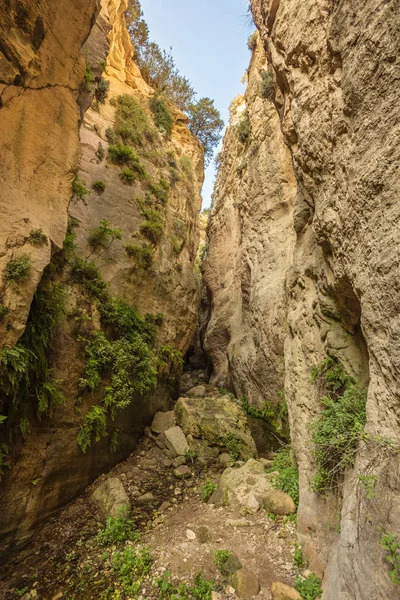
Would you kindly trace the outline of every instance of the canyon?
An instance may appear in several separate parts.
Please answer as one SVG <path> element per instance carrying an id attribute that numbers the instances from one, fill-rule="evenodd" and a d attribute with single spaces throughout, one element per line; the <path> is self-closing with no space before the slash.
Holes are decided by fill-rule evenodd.
<path id="1" fill-rule="evenodd" d="M 204 151 L 182 110 L 161 97 L 139 68 L 124 18 L 129 0 L 8 2 L 0 10 L 1 253 L 0 462 L 0 557 L 11 583 L 3 580 L 5 598 L 13 598 L 22 568 L 54 579 L 39 597 L 29 578 L 24 598 L 100 597 L 85 588 L 64 588 L 63 554 L 88 560 L 75 545 L 87 523 L 92 537 L 103 517 L 93 509 L 93 490 L 117 478 L 144 533 L 160 564 L 168 560 L 183 577 L 189 573 L 173 555 L 188 552 L 190 566 L 212 571 L 211 546 L 180 546 L 173 536 L 199 540 L 197 525 L 211 529 L 211 538 L 236 547 L 241 563 L 249 563 L 262 584 L 243 592 L 238 582 L 186 598 L 299 598 L 304 592 L 290 563 L 296 543 L 302 551 L 300 578 L 321 581 L 322 590 L 303 597 L 330 600 L 383 600 L 400 597 L 400 381 L 399 308 L 400 206 L 398 202 L 400 108 L 398 103 L 400 6 L 398 0 L 317 0 L 250 0 L 256 31 L 248 40 L 251 52 L 246 93 L 232 100 L 206 233 L 200 195 L 204 176 Z M 198 498 L 211 483 L 223 495 L 232 493 L 224 482 L 249 467 L 251 481 L 273 475 L 279 506 L 252 493 L 238 512 L 216 501 L 203 505 Z M 58 531 L 59 545 L 53 549 L 56 564 L 48 568 L 41 558 L 53 528 Z M 215 509 L 236 523 L 232 537 L 217 521 Z M 122 595 L 118 588 L 104 598 L 157 597 L 153 591 Z M 181 435 L 187 438 L 181 450 L 171 449 L 169 435 Z M 251 538 L 241 526 L 254 528 L 257 560 L 251 552 Z M 155 414 L 171 421 L 161 432 L 154 425 Z M 148 508 L 137 505 L 139 493 L 153 495 Z M 270 502 L 267 518 L 275 522 L 265 528 L 261 514 Z M 264 557 L 278 547 L 276 563 Z M 283 447 L 287 463 L 278 465 Z M 290 472 L 290 484 L 278 478 Z"/>

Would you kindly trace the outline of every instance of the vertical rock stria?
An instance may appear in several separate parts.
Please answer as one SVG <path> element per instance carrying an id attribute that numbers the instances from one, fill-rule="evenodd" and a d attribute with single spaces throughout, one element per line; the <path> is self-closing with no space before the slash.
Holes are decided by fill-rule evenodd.
<path id="1" fill-rule="evenodd" d="M 172 105 L 167 106 L 174 120 L 171 135 L 156 126 L 150 103 L 156 92 L 144 81 L 134 61 L 134 52 L 125 23 L 126 0 L 103 0 L 94 20 L 95 2 L 57 3 L 57 8 L 43 1 L 19 13 L 15 7 L 2 22 L 9 25 L 3 36 L 12 42 L 0 55 L 3 78 L 0 117 L 2 140 L 3 195 L 10 190 L 2 205 L 7 214 L 2 223 L 5 248 L 1 260 L 3 274 L 10 257 L 29 254 L 32 266 L 27 280 L 6 285 L 2 303 L 10 309 L 2 325 L 5 331 L 2 343 L 11 347 L 23 332 L 33 294 L 53 253 L 40 289 L 62 289 L 65 305 L 52 344 L 48 369 L 65 401 L 45 412 L 34 404 L 26 410 L 29 423 L 25 438 L 10 444 L 10 470 L 5 472 L 0 491 L 2 518 L 0 529 L 0 549 L 4 554 L 28 542 L 41 522 L 82 491 L 94 478 L 130 454 L 143 430 L 157 410 L 168 407 L 171 385 L 166 374 L 160 375 L 155 390 L 137 394 L 129 407 L 124 400 L 121 411 L 107 413 L 107 432 L 99 420 L 89 435 L 90 446 L 81 449 L 76 440 L 93 406 L 103 417 L 109 409 L 104 396 L 111 382 L 107 378 L 86 394 L 82 387 L 88 343 L 99 333 L 114 342 L 124 327 L 142 327 L 139 314 L 150 333 L 157 330 L 156 348 L 143 346 L 143 337 L 121 338 L 119 349 L 130 342 L 138 344 L 138 351 L 151 358 L 155 368 L 160 369 L 159 346 L 170 358 L 186 352 L 195 329 L 199 296 L 198 278 L 193 271 L 199 238 L 197 219 L 201 204 L 200 192 L 203 180 L 203 148 L 187 129 L 187 117 Z M 39 228 L 52 244 L 33 245 L 29 241 L 30 231 Z M 116 331 L 103 324 L 104 302 L 118 322 Z M 44 37 L 39 50 L 33 40 L 39 22 L 44 24 Z M 129 153 L 127 164 L 112 158 L 112 150 Z M 103 228 L 116 230 L 115 239 L 101 238 Z M 64 253 L 56 252 L 62 247 L 68 219 L 69 229 Z M 136 117 L 136 124 L 120 123 Z M 6 414 L 4 401 L 0 413 Z"/>
<path id="2" fill-rule="evenodd" d="M 240 163 L 232 126 L 226 137 L 210 226 L 205 272 L 212 299 L 211 317 L 205 340 L 214 365 L 213 380 L 230 383 L 255 404 L 268 399 L 284 380 L 293 447 L 300 471 L 299 536 L 312 569 L 324 578 L 324 599 L 393 599 L 399 592 L 390 579 L 380 541 L 383 532 L 400 536 L 400 485 L 398 451 L 400 436 L 399 373 L 400 369 L 399 318 L 400 298 L 398 282 L 400 240 L 398 191 L 400 107 L 398 102 L 400 2 L 348 2 L 280 0 L 251 0 L 252 10 L 268 60 L 264 89 L 271 100 L 245 101 L 251 127 L 244 163 Z M 363 388 L 368 388 L 367 422 L 354 467 L 347 470 L 341 487 L 322 496 L 310 490 L 316 468 L 309 425 L 321 410 L 320 396 L 310 372 L 328 356 L 338 360 Z M 359 477 L 372 477 L 377 484 L 371 499 Z M 252 151 L 264 134 L 270 131 L 263 155 Z M 259 77 L 251 59 L 249 91 Z M 288 183 L 270 187 L 274 179 Z M 284 374 L 278 369 L 284 360 Z"/>

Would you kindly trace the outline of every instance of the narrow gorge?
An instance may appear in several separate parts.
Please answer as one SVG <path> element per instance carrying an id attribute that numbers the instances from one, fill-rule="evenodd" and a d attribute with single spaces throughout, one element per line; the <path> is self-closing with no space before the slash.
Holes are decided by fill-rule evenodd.
<path id="1" fill-rule="evenodd" d="M 211 209 L 201 211 L 204 174 L 224 125 L 211 98 L 195 99 L 189 80 L 179 74 L 172 56 L 150 41 L 139 0 L 6 0 L 0 8 L 0 136 L 1 219 L 0 382 L 0 599 L 47 600 L 228 600 L 257 598 L 272 600 L 386 600 L 400 598 L 400 203 L 396 201 L 400 152 L 400 0 L 251 0 L 247 6 L 252 25 L 245 93 L 233 99 L 221 149 L 216 159 L 217 171 Z M 181 27 L 192 27 L 184 15 Z"/>

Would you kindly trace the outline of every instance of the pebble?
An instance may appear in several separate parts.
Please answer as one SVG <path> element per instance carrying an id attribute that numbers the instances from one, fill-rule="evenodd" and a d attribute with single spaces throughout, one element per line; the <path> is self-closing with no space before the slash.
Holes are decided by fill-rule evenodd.
<path id="1" fill-rule="evenodd" d="M 186 531 L 186 536 L 188 540 L 194 540 L 196 539 L 196 535 L 195 532 L 189 529 L 187 530 Z"/>
<path id="2" fill-rule="evenodd" d="M 175 469 L 173 473 L 175 477 L 179 479 L 184 479 L 189 478 L 193 475 L 192 474 L 190 470 L 186 465 L 182 465 Z"/>
<path id="3" fill-rule="evenodd" d="M 137 502 L 140 504 L 146 504 L 155 501 L 155 498 L 151 491 L 147 493 L 142 495 L 137 498 Z"/>

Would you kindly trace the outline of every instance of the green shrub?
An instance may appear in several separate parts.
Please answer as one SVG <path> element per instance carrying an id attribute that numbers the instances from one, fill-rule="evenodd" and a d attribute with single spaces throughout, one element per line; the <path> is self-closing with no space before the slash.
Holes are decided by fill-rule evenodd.
<path id="1" fill-rule="evenodd" d="M 102 278 L 96 265 L 92 262 L 87 262 L 81 259 L 75 259 L 71 266 L 71 276 L 73 281 L 84 286 L 89 295 L 102 301 L 106 298 L 107 285 Z"/>
<path id="2" fill-rule="evenodd" d="M 127 548 L 122 552 L 115 552 L 112 559 L 112 567 L 114 572 L 117 576 L 123 592 L 130 597 L 132 596 L 137 597 L 141 590 L 143 578 L 149 573 L 152 562 L 152 558 L 148 548 L 143 548 L 139 550 L 132 548 Z"/>
<path id="3" fill-rule="evenodd" d="M 126 168 L 122 169 L 119 175 L 123 183 L 130 185 L 137 179 L 137 175 L 135 171 L 129 167 L 124 167 Z"/>
<path id="4" fill-rule="evenodd" d="M 354 379 L 347 374 L 340 363 L 332 359 L 326 359 L 320 366 L 313 370 L 312 375 L 314 381 L 325 394 L 321 397 L 321 403 L 324 408 L 318 417 L 311 423 L 310 428 L 315 449 L 314 453 L 317 465 L 317 471 L 311 487 L 316 491 L 323 492 L 340 481 L 346 469 L 354 465 L 355 458 L 358 442 L 366 424 L 366 409 L 367 391 L 356 385 Z"/>
<path id="5" fill-rule="evenodd" d="M 64 397 L 58 388 L 58 383 L 53 380 L 46 380 L 38 391 L 37 396 L 38 405 L 37 410 L 38 419 L 40 420 L 43 414 L 45 414 L 50 417 L 52 417 L 54 408 L 61 404 L 65 401 Z"/>
<path id="6" fill-rule="evenodd" d="M 271 71 L 262 71 L 261 75 L 260 92 L 260 96 L 265 99 L 273 100 L 275 96 L 275 89 L 273 76 Z"/>
<path id="7" fill-rule="evenodd" d="M 170 187 L 168 182 L 164 178 L 160 178 L 159 184 L 150 183 L 149 188 L 151 192 L 162 204 L 166 204 L 168 199 L 168 195 Z"/>
<path id="8" fill-rule="evenodd" d="M 94 80 L 91 67 L 90 66 L 86 60 L 85 72 L 84 75 L 83 88 L 87 91 L 91 91 L 91 84 L 92 84 Z"/>
<path id="9" fill-rule="evenodd" d="M 81 200 L 84 201 L 86 195 L 89 194 L 89 190 L 86 187 L 86 181 L 82 180 L 79 179 L 78 175 L 76 175 L 73 182 L 72 187 L 72 193 L 73 199 L 77 200 Z"/>
<path id="10" fill-rule="evenodd" d="M 177 238 L 178 237 L 172 236 L 171 235 L 170 239 L 174 254 L 175 253 L 178 257 L 182 250 L 184 245 L 184 241 Z"/>
<path id="11" fill-rule="evenodd" d="M 134 150 L 129 146 L 125 145 L 121 143 L 117 143 L 116 145 L 110 145 L 108 149 L 108 154 L 111 161 L 117 164 L 122 164 L 131 163 L 131 161 L 138 161 L 138 156 Z"/>
<path id="12" fill-rule="evenodd" d="M 140 230 L 144 236 L 145 235 L 152 243 L 157 244 L 160 240 L 162 236 L 163 231 L 163 227 L 162 223 L 158 223 L 150 221 L 146 221 L 140 225 Z"/>
<path id="13" fill-rule="evenodd" d="M 306 579 L 297 576 L 295 585 L 295 589 L 299 592 L 304 600 L 313 600 L 317 599 L 321 597 L 322 593 L 321 580 L 314 574 L 312 573 L 305 578 Z"/>
<path id="14" fill-rule="evenodd" d="M 278 471 L 279 475 L 274 478 L 271 483 L 275 489 L 281 490 L 290 495 L 297 507 L 299 502 L 299 475 L 297 467 L 293 463 L 290 454 L 290 447 L 284 447 L 278 451 L 276 457 L 274 458 L 272 466 L 269 470 L 269 472 Z"/>
<path id="15" fill-rule="evenodd" d="M 171 135 L 174 123 L 173 117 L 168 105 L 167 101 L 161 96 L 156 95 L 152 98 L 150 103 L 150 107 L 152 111 L 155 124 L 160 131 L 165 132 L 169 136 Z"/>
<path id="16" fill-rule="evenodd" d="M 78 444 L 83 452 L 85 453 L 88 447 L 90 447 L 94 439 L 96 443 L 107 434 L 106 425 L 106 413 L 105 409 L 99 406 L 93 406 L 89 411 L 86 416 L 77 438 Z"/>
<path id="17" fill-rule="evenodd" d="M 109 226 L 108 220 L 104 219 L 100 221 L 99 226 L 91 231 L 88 240 L 90 246 L 94 249 L 101 247 L 106 248 L 110 247 L 114 240 L 120 240 L 122 236 L 122 233 L 120 229 L 115 229 Z"/>
<path id="18" fill-rule="evenodd" d="M 162 236 L 163 232 L 163 227 L 162 218 L 160 213 L 151 209 L 143 209 L 142 213 L 146 220 L 140 225 L 140 230 L 152 243 L 157 244 L 160 240 Z"/>
<path id="19" fill-rule="evenodd" d="M 105 336 L 103 331 L 93 332 L 85 347 L 86 363 L 84 376 L 80 381 L 80 389 L 93 391 L 97 389 L 105 377 L 110 381 L 105 390 L 104 404 L 114 418 L 116 411 L 124 409 L 132 403 L 136 394 L 143 395 L 157 384 L 156 370 L 153 365 L 154 357 L 145 340 L 137 333 L 133 332 L 127 337 L 122 337 L 114 341 L 109 341 Z"/>
<path id="20" fill-rule="evenodd" d="M 154 136 L 152 127 L 149 121 L 148 115 L 137 100 L 128 94 L 124 94 L 116 97 L 115 133 L 116 137 L 125 144 L 141 145 L 147 140 L 151 142 Z"/>
<path id="21" fill-rule="evenodd" d="M 165 377 L 170 388 L 173 388 L 179 381 L 182 374 L 184 362 L 181 352 L 180 352 L 169 345 L 159 347 L 158 356 L 157 369 L 159 377 Z"/>
<path id="22" fill-rule="evenodd" d="M 4 347 L 0 354 L 0 386 L 2 390 L 3 398 L 7 401 L 9 413 L 9 427 L 14 428 L 18 425 L 22 433 L 26 431 L 28 406 L 37 406 L 38 417 L 45 413 L 50 415 L 54 407 L 63 400 L 49 366 L 50 351 L 55 330 L 64 309 L 64 294 L 60 284 L 49 284 L 45 273 L 41 284 L 34 295 L 25 331 L 14 348 Z"/>
<path id="23" fill-rule="evenodd" d="M 400 543 L 398 538 L 395 534 L 391 533 L 384 533 L 381 538 L 380 543 L 381 547 L 386 551 L 385 560 L 389 563 L 391 568 L 389 572 L 389 576 L 391 581 L 395 584 L 400 585 Z"/>
<path id="24" fill-rule="evenodd" d="M 113 128 L 107 128 L 105 132 L 105 135 L 107 140 L 110 145 L 114 146 L 120 142 L 121 141 L 119 136 Z"/>
<path id="25" fill-rule="evenodd" d="M 254 51 L 256 48 L 257 44 L 258 34 L 257 30 L 256 30 L 249 36 L 247 45 L 250 51 Z"/>
<path id="26" fill-rule="evenodd" d="M 105 528 L 98 531 L 96 538 L 97 541 L 100 546 L 106 546 L 121 543 L 128 541 L 138 542 L 140 539 L 140 534 L 136 529 L 133 521 L 129 518 L 127 506 L 120 509 L 118 517 L 110 517 L 107 519 Z"/>
<path id="27" fill-rule="evenodd" d="M 299 568 L 306 567 L 308 563 L 304 560 L 302 551 L 301 547 L 297 544 L 295 546 L 295 550 L 293 558 L 294 564 Z"/>
<path id="28" fill-rule="evenodd" d="M 246 144 L 249 141 L 251 132 L 250 120 L 247 111 L 242 117 L 238 126 L 237 127 L 237 135 L 238 139 L 242 144 Z"/>
<path id="29" fill-rule="evenodd" d="M 179 163 L 182 170 L 185 174 L 186 176 L 191 177 L 193 176 L 193 166 L 192 162 L 190 158 L 184 155 L 179 158 Z"/>
<path id="30" fill-rule="evenodd" d="M 100 77 L 97 82 L 96 84 L 95 93 L 95 98 L 99 104 L 105 104 L 109 91 L 110 86 L 110 82 L 106 80 L 102 77 Z"/>
<path id="31" fill-rule="evenodd" d="M 125 252 L 130 258 L 134 258 L 139 266 L 147 270 L 150 269 L 153 263 L 154 254 L 154 250 L 151 246 L 141 245 L 129 244 L 125 246 Z"/>
<path id="32" fill-rule="evenodd" d="M 32 268 L 31 260 L 29 255 L 23 255 L 9 260 L 6 266 L 4 275 L 7 282 L 20 282 L 24 281 L 28 278 Z"/>
<path id="33" fill-rule="evenodd" d="M 46 235 L 40 228 L 38 229 L 34 229 L 30 231 L 29 240 L 31 244 L 39 246 L 44 245 L 48 246 L 48 239 Z"/>
<path id="34" fill-rule="evenodd" d="M 159 593 L 158 600 L 211 600 L 212 596 L 212 591 L 214 587 L 214 583 L 204 579 L 201 573 L 197 573 L 194 579 L 194 585 L 189 586 L 184 583 L 178 583 L 174 584 L 171 580 L 171 572 L 165 571 L 161 577 L 156 580 L 156 584 L 159 589 Z"/>
<path id="35" fill-rule="evenodd" d="M 239 459 L 242 449 L 243 445 L 243 441 L 233 433 L 229 433 L 224 437 L 222 441 L 225 447 L 233 460 L 235 461 Z"/>
<path id="36" fill-rule="evenodd" d="M 220 571 L 223 572 L 223 568 L 225 564 L 230 557 L 232 553 L 230 551 L 226 550 L 217 550 L 215 553 L 214 561 Z"/>
<path id="37" fill-rule="evenodd" d="M 97 180 L 93 182 L 92 187 L 97 193 L 101 193 L 105 191 L 106 185 L 104 181 L 100 180 Z"/>
<path id="38" fill-rule="evenodd" d="M 207 479 L 205 483 L 200 487 L 200 493 L 202 502 L 207 502 L 208 500 L 217 489 L 217 485 L 213 482 L 211 480 Z"/>

